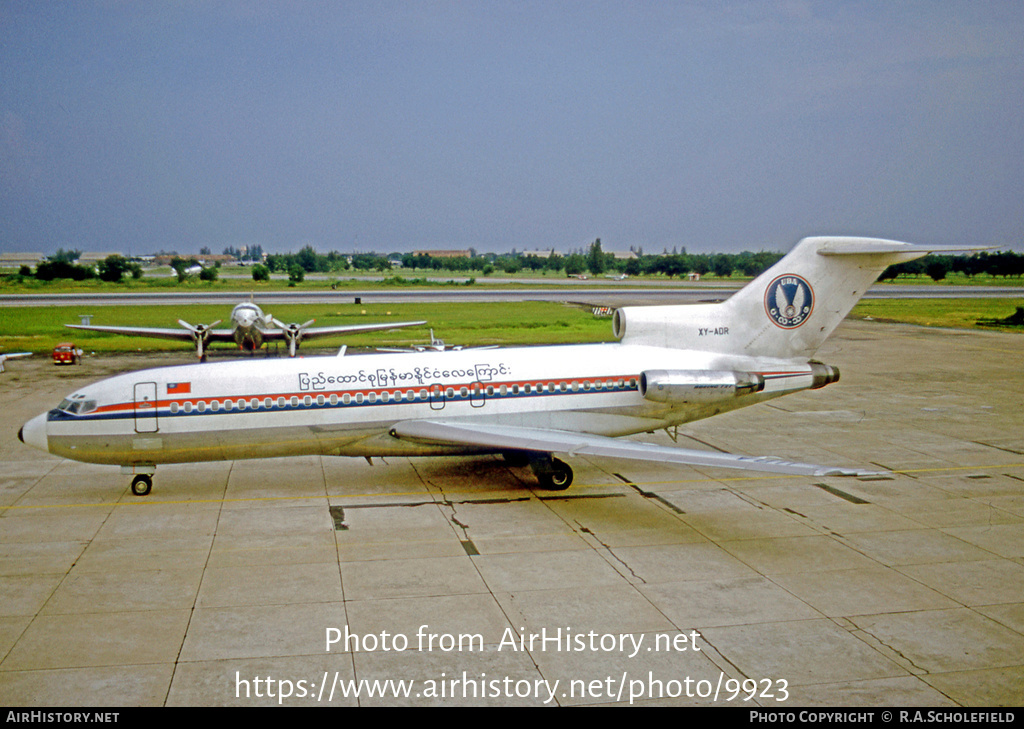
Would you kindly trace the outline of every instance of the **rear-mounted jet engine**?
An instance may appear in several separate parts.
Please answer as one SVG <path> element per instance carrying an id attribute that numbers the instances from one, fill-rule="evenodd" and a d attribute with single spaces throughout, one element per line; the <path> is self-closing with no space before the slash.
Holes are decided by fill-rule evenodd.
<path id="1" fill-rule="evenodd" d="M 764 379 L 760 374 L 725 370 L 650 370 L 641 373 L 639 387 L 641 395 L 646 399 L 655 402 L 670 404 L 697 403 L 709 403 L 733 398 L 762 391 L 764 387 Z"/>

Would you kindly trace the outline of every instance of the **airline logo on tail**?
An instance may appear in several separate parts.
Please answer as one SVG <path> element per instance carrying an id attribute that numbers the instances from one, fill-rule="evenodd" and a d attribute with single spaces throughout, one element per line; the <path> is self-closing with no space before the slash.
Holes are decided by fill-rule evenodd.
<path id="1" fill-rule="evenodd" d="M 765 292 L 765 311 L 772 322 L 777 326 L 784 329 L 794 329 L 800 326 L 810 317 L 814 304 L 814 295 L 810 284 L 802 277 L 792 274 L 785 274 L 774 279 L 768 286 Z"/>

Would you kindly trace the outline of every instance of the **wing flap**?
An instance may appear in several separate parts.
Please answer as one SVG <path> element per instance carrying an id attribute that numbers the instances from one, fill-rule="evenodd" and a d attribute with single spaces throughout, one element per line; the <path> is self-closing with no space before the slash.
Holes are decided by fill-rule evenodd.
<path id="1" fill-rule="evenodd" d="M 390 431 L 394 437 L 425 443 L 468 446 L 498 450 L 523 450 L 571 456 L 595 456 L 700 466 L 705 466 L 809 476 L 860 476 L 879 475 L 877 471 L 866 471 L 787 461 L 772 457 L 756 457 L 680 448 L 566 431 L 475 423 L 454 423 L 439 421 L 407 421 L 396 424 Z"/>

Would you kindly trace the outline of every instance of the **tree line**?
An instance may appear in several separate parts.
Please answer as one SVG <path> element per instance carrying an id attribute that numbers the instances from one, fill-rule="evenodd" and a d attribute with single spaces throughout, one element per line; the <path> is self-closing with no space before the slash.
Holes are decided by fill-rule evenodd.
<path id="1" fill-rule="evenodd" d="M 920 276 L 926 275 L 936 281 L 944 280 L 949 273 L 963 274 L 969 278 L 981 274 L 999 277 L 1021 277 L 1024 273 L 1024 255 L 1010 251 L 992 253 L 984 252 L 969 256 L 932 255 L 912 261 L 891 266 L 882 273 L 878 280 L 893 280 L 902 275 Z"/>
<path id="2" fill-rule="evenodd" d="M 392 261 L 401 261 L 402 268 L 483 274 L 529 272 L 574 275 L 588 274 L 663 275 L 670 278 L 695 273 L 701 275 L 754 277 L 775 264 L 785 254 L 777 252 L 706 253 L 690 254 L 685 251 L 672 253 L 646 254 L 641 250 L 634 251 L 633 257 L 623 259 L 602 250 L 600 239 L 596 239 L 588 248 L 563 255 L 553 252 L 547 255 L 525 252 L 472 254 L 467 257 L 438 257 L 423 253 L 395 253 L 387 256 L 374 253 L 365 253 L 346 256 L 338 253 L 320 254 L 308 246 L 297 253 L 271 254 L 265 259 L 269 272 L 292 272 L 297 271 L 327 273 L 352 270 L 386 272 L 392 269 Z M 880 280 L 891 280 L 901 276 L 928 276 L 937 281 L 942 280 L 950 273 L 959 273 L 971 277 L 981 274 L 1003 277 L 1024 275 L 1024 254 L 1006 251 L 973 255 L 931 255 L 906 263 L 891 266 L 880 276 Z"/>
<path id="3" fill-rule="evenodd" d="M 637 249 L 632 257 L 623 259 L 603 250 L 599 238 L 588 247 L 563 255 L 553 252 L 548 255 L 525 252 L 471 254 L 465 257 L 440 257 L 427 254 L 399 253 L 384 255 L 373 253 L 343 254 L 333 251 L 323 255 L 307 245 L 296 253 L 268 254 L 263 262 L 251 266 L 253 280 L 269 280 L 271 273 L 286 273 L 293 284 L 302 281 L 306 273 L 339 273 L 350 270 L 387 272 L 393 269 L 392 261 L 400 261 L 403 268 L 487 275 L 497 272 L 513 274 L 523 271 L 571 276 L 586 275 L 663 275 L 671 278 L 692 273 L 701 275 L 754 277 L 776 263 L 785 254 L 774 252 L 708 253 L 694 254 L 683 252 L 647 254 Z M 933 255 L 888 267 L 879 280 L 893 280 L 901 276 L 927 276 L 938 282 L 955 273 L 970 277 L 982 274 L 999 277 L 1021 277 L 1024 273 L 1024 254 L 1008 251 L 972 255 Z M 46 281 L 57 279 L 118 281 L 142 278 L 143 269 L 139 261 L 114 254 L 93 265 L 77 264 L 81 252 L 60 250 L 32 269 L 23 265 L 16 276 Z M 174 256 L 170 263 L 180 282 L 196 274 L 201 280 L 216 281 L 219 264 L 204 267 L 194 274 L 199 258 Z"/>
<path id="4" fill-rule="evenodd" d="M 289 273 L 297 267 L 308 273 L 325 273 L 347 271 L 390 271 L 393 267 L 392 261 L 400 261 L 403 268 L 480 274 L 529 272 L 574 275 L 590 273 L 594 275 L 611 274 L 641 275 L 662 274 L 670 277 L 692 273 L 702 274 L 754 276 L 772 265 L 782 257 L 782 253 L 698 254 L 676 253 L 646 254 L 637 250 L 634 257 L 623 259 L 603 250 L 599 238 L 587 248 L 564 255 L 553 252 L 547 255 L 525 252 L 475 254 L 471 249 L 468 257 L 433 256 L 425 253 L 394 253 L 389 255 L 363 253 L 347 256 L 335 252 L 320 254 L 308 245 L 297 253 L 269 254 L 265 263 L 270 272 Z"/>
<path id="5" fill-rule="evenodd" d="M 82 254 L 78 251 L 66 251 L 59 249 L 57 253 L 38 264 L 34 273 L 28 266 L 21 266 L 17 275 L 23 277 L 31 276 L 42 281 L 51 281 L 57 279 L 87 280 L 94 279 L 110 282 L 121 282 L 126 276 L 137 280 L 143 276 L 143 269 L 140 263 L 119 255 L 111 255 L 91 266 L 74 263 Z"/>

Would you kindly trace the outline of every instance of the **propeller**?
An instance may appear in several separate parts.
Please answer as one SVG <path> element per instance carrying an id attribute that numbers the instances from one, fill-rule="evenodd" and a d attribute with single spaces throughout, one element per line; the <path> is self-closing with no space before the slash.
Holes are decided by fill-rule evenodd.
<path id="1" fill-rule="evenodd" d="M 289 349 L 289 356 L 294 357 L 299 343 L 302 337 L 303 331 L 314 323 L 316 319 L 312 319 L 300 325 L 296 323 L 285 324 L 277 319 L 270 317 L 274 324 L 283 331 L 284 336 L 288 343 Z"/>
<path id="2" fill-rule="evenodd" d="M 219 320 L 207 325 L 201 324 L 193 325 L 179 318 L 178 323 L 192 334 L 192 338 L 196 342 L 197 348 L 197 353 L 201 361 L 205 361 L 205 353 L 204 348 L 208 341 L 209 337 L 209 332 L 218 324 L 223 320 Z"/>

